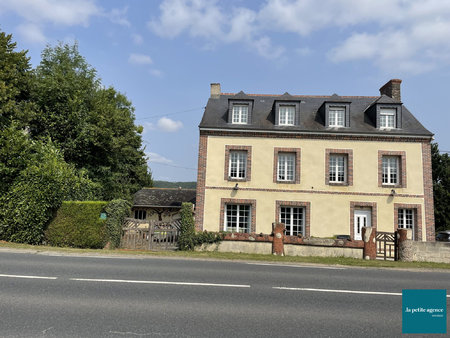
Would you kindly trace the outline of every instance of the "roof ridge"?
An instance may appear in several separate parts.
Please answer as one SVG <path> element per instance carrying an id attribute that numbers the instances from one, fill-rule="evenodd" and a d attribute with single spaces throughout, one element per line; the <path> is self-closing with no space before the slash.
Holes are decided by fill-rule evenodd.
<path id="1" fill-rule="evenodd" d="M 334 96 L 332 95 L 296 95 L 290 94 L 290 96 L 295 97 L 316 98 L 328 98 Z M 286 96 L 283 94 L 252 94 L 246 93 L 247 96 L 251 96 L 272 97 L 279 97 Z M 338 97 L 345 98 L 378 98 L 381 96 L 377 95 L 379 96 L 340 96 Z M 229 96 L 238 95 L 235 93 L 221 93 L 221 95 L 225 96 Z"/>

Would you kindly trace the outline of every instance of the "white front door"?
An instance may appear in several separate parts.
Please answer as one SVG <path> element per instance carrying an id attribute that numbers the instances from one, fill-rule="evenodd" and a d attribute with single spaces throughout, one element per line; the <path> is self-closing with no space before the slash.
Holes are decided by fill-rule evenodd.
<path id="1" fill-rule="evenodd" d="M 362 227 L 371 227 L 371 211 L 367 210 L 355 210 L 354 215 L 354 239 L 357 240 L 362 240 Z"/>

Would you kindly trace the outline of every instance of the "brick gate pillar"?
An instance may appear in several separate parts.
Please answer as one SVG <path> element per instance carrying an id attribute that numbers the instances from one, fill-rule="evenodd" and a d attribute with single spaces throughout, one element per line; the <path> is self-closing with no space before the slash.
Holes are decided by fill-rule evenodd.
<path id="1" fill-rule="evenodd" d="M 272 253 L 275 255 L 279 255 L 284 256 L 284 237 L 285 225 L 282 223 L 274 223 L 273 226 L 273 238 Z"/>
<path id="2" fill-rule="evenodd" d="M 364 242 L 363 254 L 363 258 L 367 260 L 372 260 L 376 259 L 376 238 L 375 240 L 376 233 L 376 229 L 375 229 L 371 227 L 363 227 L 362 230 L 362 238 Z"/>

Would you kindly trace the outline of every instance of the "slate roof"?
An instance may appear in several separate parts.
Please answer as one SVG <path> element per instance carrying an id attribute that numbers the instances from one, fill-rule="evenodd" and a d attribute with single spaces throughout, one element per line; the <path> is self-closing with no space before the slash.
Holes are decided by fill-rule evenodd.
<path id="1" fill-rule="evenodd" d="M 181 207 L 182 202 L 189 202 L 195 204 L 196 198 L 196 189 L 180 189 L 158 188 L 144 188 L 135 193 L 133 200 L 133 207 L 174 207 L 178 208 Z"/>
<path id="2" fill-rule="evenodd" d="M 211 97 L 208 101 L 203 117 L 199 126 L 200 129 L 212 129 L 270 131 L 289 131 L 295 133 L 322 133 L 347 134 L 371 134 L 389 136 L 399 135 L 410 136 L 433 137 L 432 133 L 423 126 L 403 104 L 385 95 L 377 96 L 339 96 L 335 94 L 328 96 L 314 96 L 292 95 L 288 93 L 281 95 L 246 94 L 242 91 L 236 94 L 230 93 L 223 93 L 217 98 Z M 375 123 L 370 117 L 369 110 L 376 104 L 396 104 L 402 106 L 402 123 L 400 128 L 385 130 L 376 128 Z M 325 122 L 321 113 L 321 108 L 325 102 L 350 103 L 350 127 L 336 128 L 325 126 Z M 299 125 L 291 126 L 281 126 L 275 125 L 275 101 L 300 102 L 300 118 Z M 234 124 L 228 123 L 228 116 L 229 100 L 251 100 L 253 104 L 251 124 Z"/>

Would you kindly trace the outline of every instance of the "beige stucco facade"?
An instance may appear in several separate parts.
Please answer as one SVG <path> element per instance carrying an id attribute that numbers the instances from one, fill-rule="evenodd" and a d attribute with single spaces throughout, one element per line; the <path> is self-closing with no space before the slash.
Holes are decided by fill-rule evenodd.
<path id="1" fill-rule="evenodd" d="M 222 199 L 255 200 L 254 220 L 256 233 L 271 233 L 272 223 L 277 221 L 276 208 L 277 201 L 292 202 L 309 202 L 309 235 L 317 237 L 330 237 L 340 234 L 351 235 L 352 221 L 352 203 L 357 206 L 366 203 L 372 205 L 372 211 L 378 231 L 392 232 L 395 228 L 395 205 L 414 205 L 420 209 L 416 226 L 421 227 L 419 240 L 426 240 L 426 230 L 424 192 L 423 149 L 422 142 L 404 141 L 398 138 L 394 141 L 372 140 L 357 138 L 350 140 L 344 140 L 313 138 L 240 136 L 236 137 L 208 135 L 204 141 L 206 145 L 206 165 L 204 185 L 203 230 L 219 231 L 221 227 Z M 326 149 L 352 150 L 352 185 L 336 186 L 327 184 Z M 274 182 L 274 148 L 290 148 L 300 149 L 300 183 L 288 184 Z M 406 179 L 402 187 L 387 187 L 379 185 L 379 151 L 394 152 L 404 152 L 405 165 L 401 169 Z M 251 177 L 249 181 L 230 181 L 226 179 L 226 146 L 251 146 Z M 238 182 L 238 189 L 233 189 Z"/>

